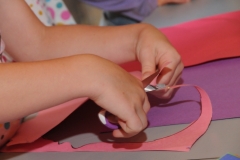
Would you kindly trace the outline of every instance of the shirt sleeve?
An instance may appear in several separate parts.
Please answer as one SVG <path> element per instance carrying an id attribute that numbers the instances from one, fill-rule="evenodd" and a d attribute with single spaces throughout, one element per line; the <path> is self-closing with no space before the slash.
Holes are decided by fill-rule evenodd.
<path id="1" fill-rule="evenodd" d="M 120 12 L 121 14 L 137 20 L 140 21 L 141 21 L 151 13 L 157 6 L 157 0 L 136 0 L 132 1 L 128 0 L 81 0 L 84 2 L 88 4 L 102 9 L 105 11 L 116 12 Z"/>

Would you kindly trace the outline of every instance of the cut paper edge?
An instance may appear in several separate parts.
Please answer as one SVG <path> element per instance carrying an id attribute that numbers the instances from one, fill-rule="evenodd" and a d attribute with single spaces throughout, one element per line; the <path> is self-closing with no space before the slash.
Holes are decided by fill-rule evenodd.
<path id="1" fill-rule="evenodd" d="M 170 27 L 160 29 L 167 37 L 180 54 L 184 63 L 185 67 L 195 65 L 214 60 L 233 57 L 238 57 L 240 52 L 240 29 L 238 24 L 240 23 L 240 11 L 234 11 L 236 12 L 231 12 L 200 19 L 180 24 Z M 33 119 L 23 123 L 16 135 L 12 139 L 7 145 L 14 145 L 20 143 L 30 143 L 36 140 L 58 124 L 74 111 L 78 107 L 85 102 L 88 98 L 81 98 L 81 99 L 68 102 L 44 111 L 39 112 L 39 115 Z M 129 71 L 134 71 L 142 69 L 139 62 L 134 62 L 127 64 L 123 64 L 122 67 Z M 54 115 L 57 115 L 57 111 L 63 110 L 61 108 L 65 108 L 66 113 L 60 118 L 56 120 L 55 118 L 50 120 L 49 119 L 54 111 Z M 47 123 L 45 130 L 40 129 L 43 124 L 46 125 Z M 186 31 L 192 33 L 186 34 Z M 186 44 L 190 44 L 186 48 Z M 70 107 L 66 107 L 69 103 Z M 182 38 L 184 35 L 184 39 Z M 196 41 L 196 43 L 192 43 Z"/>
<path id="2" fill-rule="evenodd" d="M 5 152 L 48 152 L 52 151 L 65 152 L 88 151 L 100 151 L 104 152 L 109 151 L 109 152 L 114 151 L 154 151 L 158 150 L 173 151 L 189 151 L 194 143 L 206 132 L 210 124 L 212 116 L 212 107 L 211 102 L 208 95 L 204 90 L 197 86 L 191 85 L 177 85 L 170 88 L 174 88 L 186 86 L 193 86 L 197 89 L 201 96 L 201 114 L 198 119 L 192 123 L 184 129 L 176 133 L 153 141 L 140 143 L 108 143 L 104 142 L 88 144 L 79 148 L 74 149 L 69 142 L 61 143 L 63 144 L 58 144 L 58 142 L 54 142 L 49 140 L 45 140 L 41 138 L 34 142 L 30 144 L 21 144 L 4 148 L 0 151 Z"/>
<path id="3" fill-rule="evenodd" d="M 59 105 L 39 112 L 37 114 L 35 117 L 22 123 L 18 131 L 17 132 L 6 145 L 7 146 L 17 145 L 18 144 L 31 143 L 35 141 L 60 123 L 73 112 L 79 107 L 86 101 L 90 98 L 84 97 L 86 98 L 79 98 Z M 136 77 L 140 78 L 141 74 L 138 71 L 130 73 Z M 51 115 L 55 115 L 54 119 Z"/>
<path id="4" fill-rule="evenodd" d="M 172 62 L 165 62 L 161 67 L 160 65 L 160 69 L 158 69 L 153 73 L 149 76 L 141 81 L 143 85 L 144 91 L 146 87 L 151 84 L 156 85 L 156 80 L 159 75 L 166 66 Z M 100 122 L 108 128 L 107 130 L 110 129 L 114 130 L 119 128 L 120 127 L 116 122 L 115 124 L 110 122 L 110 120 L 109 122 L 106 115 L 112 114 L 107 111 L 103 109 L 104 110 L 101 110 L 98 114 L 98 115 Z M 136 71 L 137 72 L 132 72 L 130 73 L 139 79 L 141 79 L 141 73 Z M 105 130 L 101 131 L 103 132 L 107 131 Z M 148 93 L 150 92 L 152 91 L 148 91 Z M 147 92 L 146 90 L 145 92 Z M 164 85 L 165 87 L 165 84 Z"/>

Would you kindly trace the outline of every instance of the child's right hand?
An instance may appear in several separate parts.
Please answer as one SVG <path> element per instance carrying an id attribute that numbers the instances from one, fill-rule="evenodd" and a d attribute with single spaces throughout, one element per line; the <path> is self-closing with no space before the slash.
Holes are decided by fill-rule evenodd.
<path id="1" fill-rule="evenodd" d="M 113 114 L 119 119 L 118 122 L 122 129 L 113 130 L 113 137 L 130 137 L 135 135 L 144 129 L 147 125 L 147 119 L 146 114 L 150 107 L 147 96 L 143 89 L 142 82 L 134 77 L 117 65 L 109 61 L 96 56 L 92 56 L 91 64 L 88 65 L 92 66 L 88 68 L 89 77 L 91 82 L 91 79 L 95 79 L 93 83 L 89 83 L 86 85 L 91 85 L 92 92 L 89 96 L 90 98 L 103 108 Z"/>

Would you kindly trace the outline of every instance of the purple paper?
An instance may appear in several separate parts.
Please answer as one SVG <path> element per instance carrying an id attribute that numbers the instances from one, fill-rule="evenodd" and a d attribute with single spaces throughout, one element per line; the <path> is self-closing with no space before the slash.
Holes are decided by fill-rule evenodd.
<path id="1" fill-rule="evenodd" d="M 240 80 L 240 58 L 235 58 L 233 59 L 228 59 L 211 62 L 191 67 L 185 68 L 182 76 L 184 84 L 192 84 L 197 85 L 204 89 L 209 95 L 212 102 L 213 110 L 213 120 L 240 117 L 240 85 L 237 84 Z M 136 136 L 126 140 L 113 137 L 110 129 L 103 125 L 98 118 L 98 113 L 100 112 L 101 108 L 92 101 L 89 100 L 76 110 L 61 123 L 42 137 L 61 143 L 66 142 L 70 142 L 73 147 L 77 148 L 86 144 L 100 142 L 142 142 L 152 137 L 142 132 Z M 197 90 L 193 87 L 182 87 L 176 91 L 174 96 L 169 102 L 157 99 L 153 96 L 149 95 L 149 99 L 152 106 L 148 114 L 149 127 L 168 125 L 175 124 L 190 123 L 196 120 L 200 114 L 200 96 Z M 108 131 L 108 133 L 100 133 L 104 131 Z"/>
<path id="2" fill-rule="evenodd" d="M 213 115 L 212 119 L 215 120 L 230 118 L 240 117 L 240 58 L 234 58 L 232 59 L 227 59 L 215 61 L 191 67 L 185 68 L 183 72 L 182 79 L 181 83 L 188 84 L 192 84 L 197 85 L 204 89 L 208 94 L 211 100 L 213 108 Z M 200 97 L 197 91 L 192 87 L 182 87 L 177 90 L 175 95 L 173 97 L 169 102 L 155 98 L 154 96 L 149 95 L 149 100 L 152 107 L 148 113 L 149 127 L 175 124 L 190 123 L 197 119 L 200 114 Z"/>

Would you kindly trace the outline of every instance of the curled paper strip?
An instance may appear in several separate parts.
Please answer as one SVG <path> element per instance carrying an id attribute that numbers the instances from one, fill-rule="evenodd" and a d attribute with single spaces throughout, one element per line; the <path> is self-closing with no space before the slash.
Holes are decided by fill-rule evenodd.
<path id="1" fill-rule="evenodd" d="M 213 16 L 189 22 L 166 28 L 160 29 L 168 38 L 173 45 L 178 51 L 180 53 L 185 66 L 189 66 L 194 65 L 213 60 L 219 59 L 239 56 L 240 47 L 239 42 L 240 37 L 239 33 L 240 10 L 235 12 L 226 13 L 219 15 Z M 33 119 L 27 123 L 23 123 L 19 131 L 8 145 L 13 145 L 21 143 L 28 143 L 36 141 L 40 137 L 58 124 L 79 106 L 83 104 L 88 98 L 84 98 L 73 106 L 73 105 L 68 103 L 61 105 L 62 107 L 54 107 L 47 111 L 42 111 L 38 114 L 37 119 Z M 141 65 L 137 62 L 127 63 L 121 66 L 128 71 L 135 71 L 140 69 Z M 216 110 L 215 115 L 216 119 L 221 119 L 235 117 L 240 116 L 232 110 L 231 114 L 226 113 L 222 114 Z M 53 110 L 55 116 L 58 116 L 58 121 L 51 121 L 47 118 L 52 116 L 51 110 Z M 222 102 L 218 101 L 219 95 L 224 97 L 231 94 L 220 95 L 219 93 L 218 95 L 214 94 L 212 98 L 216 98 L 216 104 L 220 103 Z M 66 110 L 67 112 L 62 111 L 60 116 L 60 110 L 62 109 L 63 105 L 67 108 Z M 227 109 L 222 107 L 222 112 Z M 194 83 L 203 85 L 202 83 L 198 83 L 194 81 Z M 58 114 L 54 112 L 59 109 Z M 223 66 L 219 63 L 218 67 Z M 237 106 L 238 105 L 234 104 L 236 110 Z M 229 90 L 228 92 L 230 93 L 233 91 Z M 224 65 L 229 66 L 229 63 Z M 190 119 L 188 119 L 183 121 L 185 122 Z M 237 62 L 232 64 L 238 64 Z M 213 65 L 211 69 L 214 69 Z M 191 84 L 193 81 L 190 81 Z M 211 88 L 209 92 L 210 94 Z M 216 92 L 216 90 L 212 90 Z M 69 105 L 73 107 L 69 107 Z"/>
<path id="2" fill-rule="evenodd" d="M 201 114 L 199 118 L 199 119 L 192 123 L 186 128 L 181 131 L 174 134 L 173 135 L 158 139 L 154 141 L 141 143 L 108 143 L 100 142 L 102 143 L 89 144 L 80 148 L 76 149 L 79 151 L 138 151 L 157 150 L 161 150 L 182 151 L 189 151 L 192 146 L 195 142 L 198 139 L 205 133 L 211 121 L 212 115 L 212 107 L 211 102 L 208 95 L 207 94 L 204 90 L 197 86 L 191 85 L 177 85 L 169 88 L 176 88 L 184 86 L 193 86 L 197 89 L 201 96 L 201 105 L 202 103 Z"/>
<path id="3" fill-rule="evenodd" d="M 104 142 L 89 144 L 79 148 L 72 148 L 71 144 L 67 142 L 68 143 L 59 144 L 56 142 L 45 140 L 41 138 L 35 142 L 30 144 L 25 144 L 7 147 L 2 150 L 2 152 L 47 152 L 52 151 L 65 152 L 88 151 L 110 151 L 108 152 L 115 151 L 151 151 L 155 150 L 182 151 L 189 151 L 194 143 L 206 132 L 211 121 L 212 115 L 212 106 L 209 97 L 205 91 L 199 87 L 194 85 L 190 85 L 184 84 L 186 85 L 177 85 L 170 88 L 173 88 L 189 86 L 193 86 L 197 89 L 201 96 L 201 114 L 199 118 L 184 129 L 172 135 L 152 141 L 148 142 L 138 143 L 108 143 Z"/>

